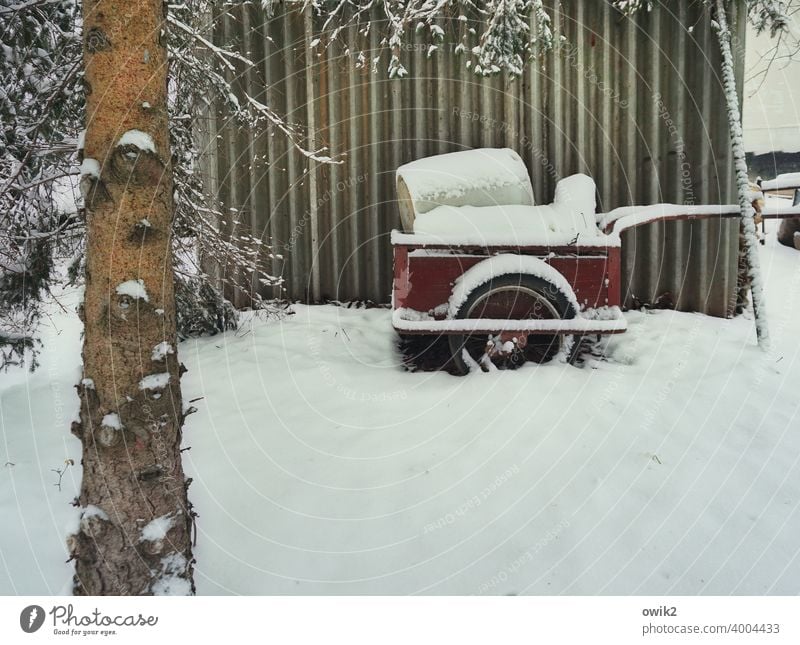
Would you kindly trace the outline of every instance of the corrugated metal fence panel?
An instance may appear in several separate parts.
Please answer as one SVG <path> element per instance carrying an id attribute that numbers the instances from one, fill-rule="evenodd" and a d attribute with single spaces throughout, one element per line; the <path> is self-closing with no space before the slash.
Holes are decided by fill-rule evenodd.
<path id="1" fill-rule="evenodd" d="M 595 177 L 602 211 L 638 202 L 727 203 L 735 201 L 732 166 L 714 36 L 703 3 L 665 2 L 629 21 L 604 2 L 565 1 L 550 4 L 557 38 L 564 37 L 561 46 L 530 65 L 522 78 L 478 77 L 464 68 L 464 59 L 448 43 L 429 57 L 425 38 L 411 43 L 403 54 L 409 77 L 391 80 L 386 76 L 387 54 L 380 49 L 375 24 L 366 43 L 352 26 L 342 40 L 366 46 L 366 65 L 357 65 L 357 46 L 348 51 L 340 42 L 326 49 L 315 45 L 320 20 L 294 3 L 279 6 L 269 19 L 258 6 L 234 4 L 214 37 L 249 52 L 259 65 L 233 73 L 235 92 L 244 88 L 305 129 L 305 146 L 326 145 L 342 163 L 335 165 L 308 162 L 274 126 L 246 132 L 216 119 L 216 145 L 211 146 L 219 197 L 227 209 L 241 210 L 237 226 L 270 240 L 277 254 L 272 270 L 286 279 L 283 295 L 302 300 L 389 299 L 391 279 L 390 231 L 400 225 L 395 201 L 394 172 L 398 165 L 423 156 L 481 146 L 507 146 L 518 150 L 529 166 L 538 204 L 551 201 L 556 179 L 578 171 Z M 735 289 L 738 231 L 737 223 L 658 223 L 626 234 L 624 258 L 626 304 L 661 302 L 722 316 L 731 314 Z"/>

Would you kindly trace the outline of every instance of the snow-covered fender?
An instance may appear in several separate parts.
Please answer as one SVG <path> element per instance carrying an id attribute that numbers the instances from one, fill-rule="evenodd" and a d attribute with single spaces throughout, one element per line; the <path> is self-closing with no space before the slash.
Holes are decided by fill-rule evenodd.
<path id="1" fill-rule="evenodd" d="M 512 254 L 503 254 L 494 256 L 482 261 L 465 271 L 456 281 L 448 302 L 447 319 L 455 319 L 459 310 L 469 296 L 475 289 L 497 277 L 512 274 L 527 274 L 541 279 L 549 283 L 557 290 L 561 292 L 577 313 L 581 310 L 572 287 L 564 275 L 539 258 L 528 256 Z"/>

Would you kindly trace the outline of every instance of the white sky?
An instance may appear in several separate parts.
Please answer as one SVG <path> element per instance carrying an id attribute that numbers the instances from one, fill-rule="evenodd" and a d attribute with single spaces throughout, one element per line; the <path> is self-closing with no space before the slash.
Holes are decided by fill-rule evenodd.
<path id="1" fill-rule="evenodd" d="M 796 54 L 793 61 L 778 58 L 769 64 L 776 41 L 767 34 L 758 36 L 751 29 L 746 44 L 746 72 L 743 121 L 746 151 L 758 154 L 777 151 L 800 152 L 800 53 Z M 791 26 L 796 40 L 800 43 L 800 21 L 796 16 Z M 783 47 L 781 53 L 785 55 L 789 48 Z"/>

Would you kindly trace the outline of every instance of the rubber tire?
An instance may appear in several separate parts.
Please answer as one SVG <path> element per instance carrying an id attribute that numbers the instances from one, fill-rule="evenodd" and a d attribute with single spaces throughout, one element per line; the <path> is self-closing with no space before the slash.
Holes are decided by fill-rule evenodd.
<path id="1" fill-rule="evenodd" d="M 455 316 L 456 319 L 464 319 L 472 307 L 489 292 L 500 287 L 524 287 L 539 294 L 550 303 L 557 313 L 560 319 L 574 319 L 578 313 L 566 295 L 546 280 L 529 274 L 506 274 L 498 276 L 474 289 L 462 304 Z M 448 338 L 450 346 L 451 357 L 453 372 L 459 375 L 467 375 L 471 370 L 462 357 L 462 350 L 469 335 L 451 334 Z M 568 352 L 573 343 L 573 337 L 564 335 L 559 349 L 566 347 Z M 548 362 L 552 357 L 540 362 Z M 529 335 L 529 340 L 533 337 L 538 335 Z"/>

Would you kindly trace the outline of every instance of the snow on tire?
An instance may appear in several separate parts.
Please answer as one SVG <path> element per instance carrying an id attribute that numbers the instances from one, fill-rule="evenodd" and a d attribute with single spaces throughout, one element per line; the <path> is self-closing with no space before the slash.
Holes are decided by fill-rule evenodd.
<path id="1" fill-rule="evenodd" d="M 457 299 L 458 306 L 450 311 L 451 318 L 534 319 L 571 319 L 577 316 L 578 306 L 571 289 L 564 290 L 565 279 L 553 269 L 539 260 L 546 270 L 537 267 L 536 274 L 521 272 L 495 274 L 489 273 L 488 279 L 479 281 L 469 292 L 456 286 L 451 304 Z M 481 333 L 466 335 L 449 335 L 449 341 L 453 364 L 457 373 L 464 374 L 477 370 L 514 369 L 526 362 L 545 363 L 560 355 L 567 356 L 572 345 L 572 336 L 529 334 L 523 347 L 516 347 L 516 340 Z M 504 351 L 493 356 L 490 349 L 498 343 L 513 344 Z M 486 277 L 488 267 L 484 267 L 475 273 Z M 549 280 L 549 272 L 555 272 L 560 280 Z"/>

